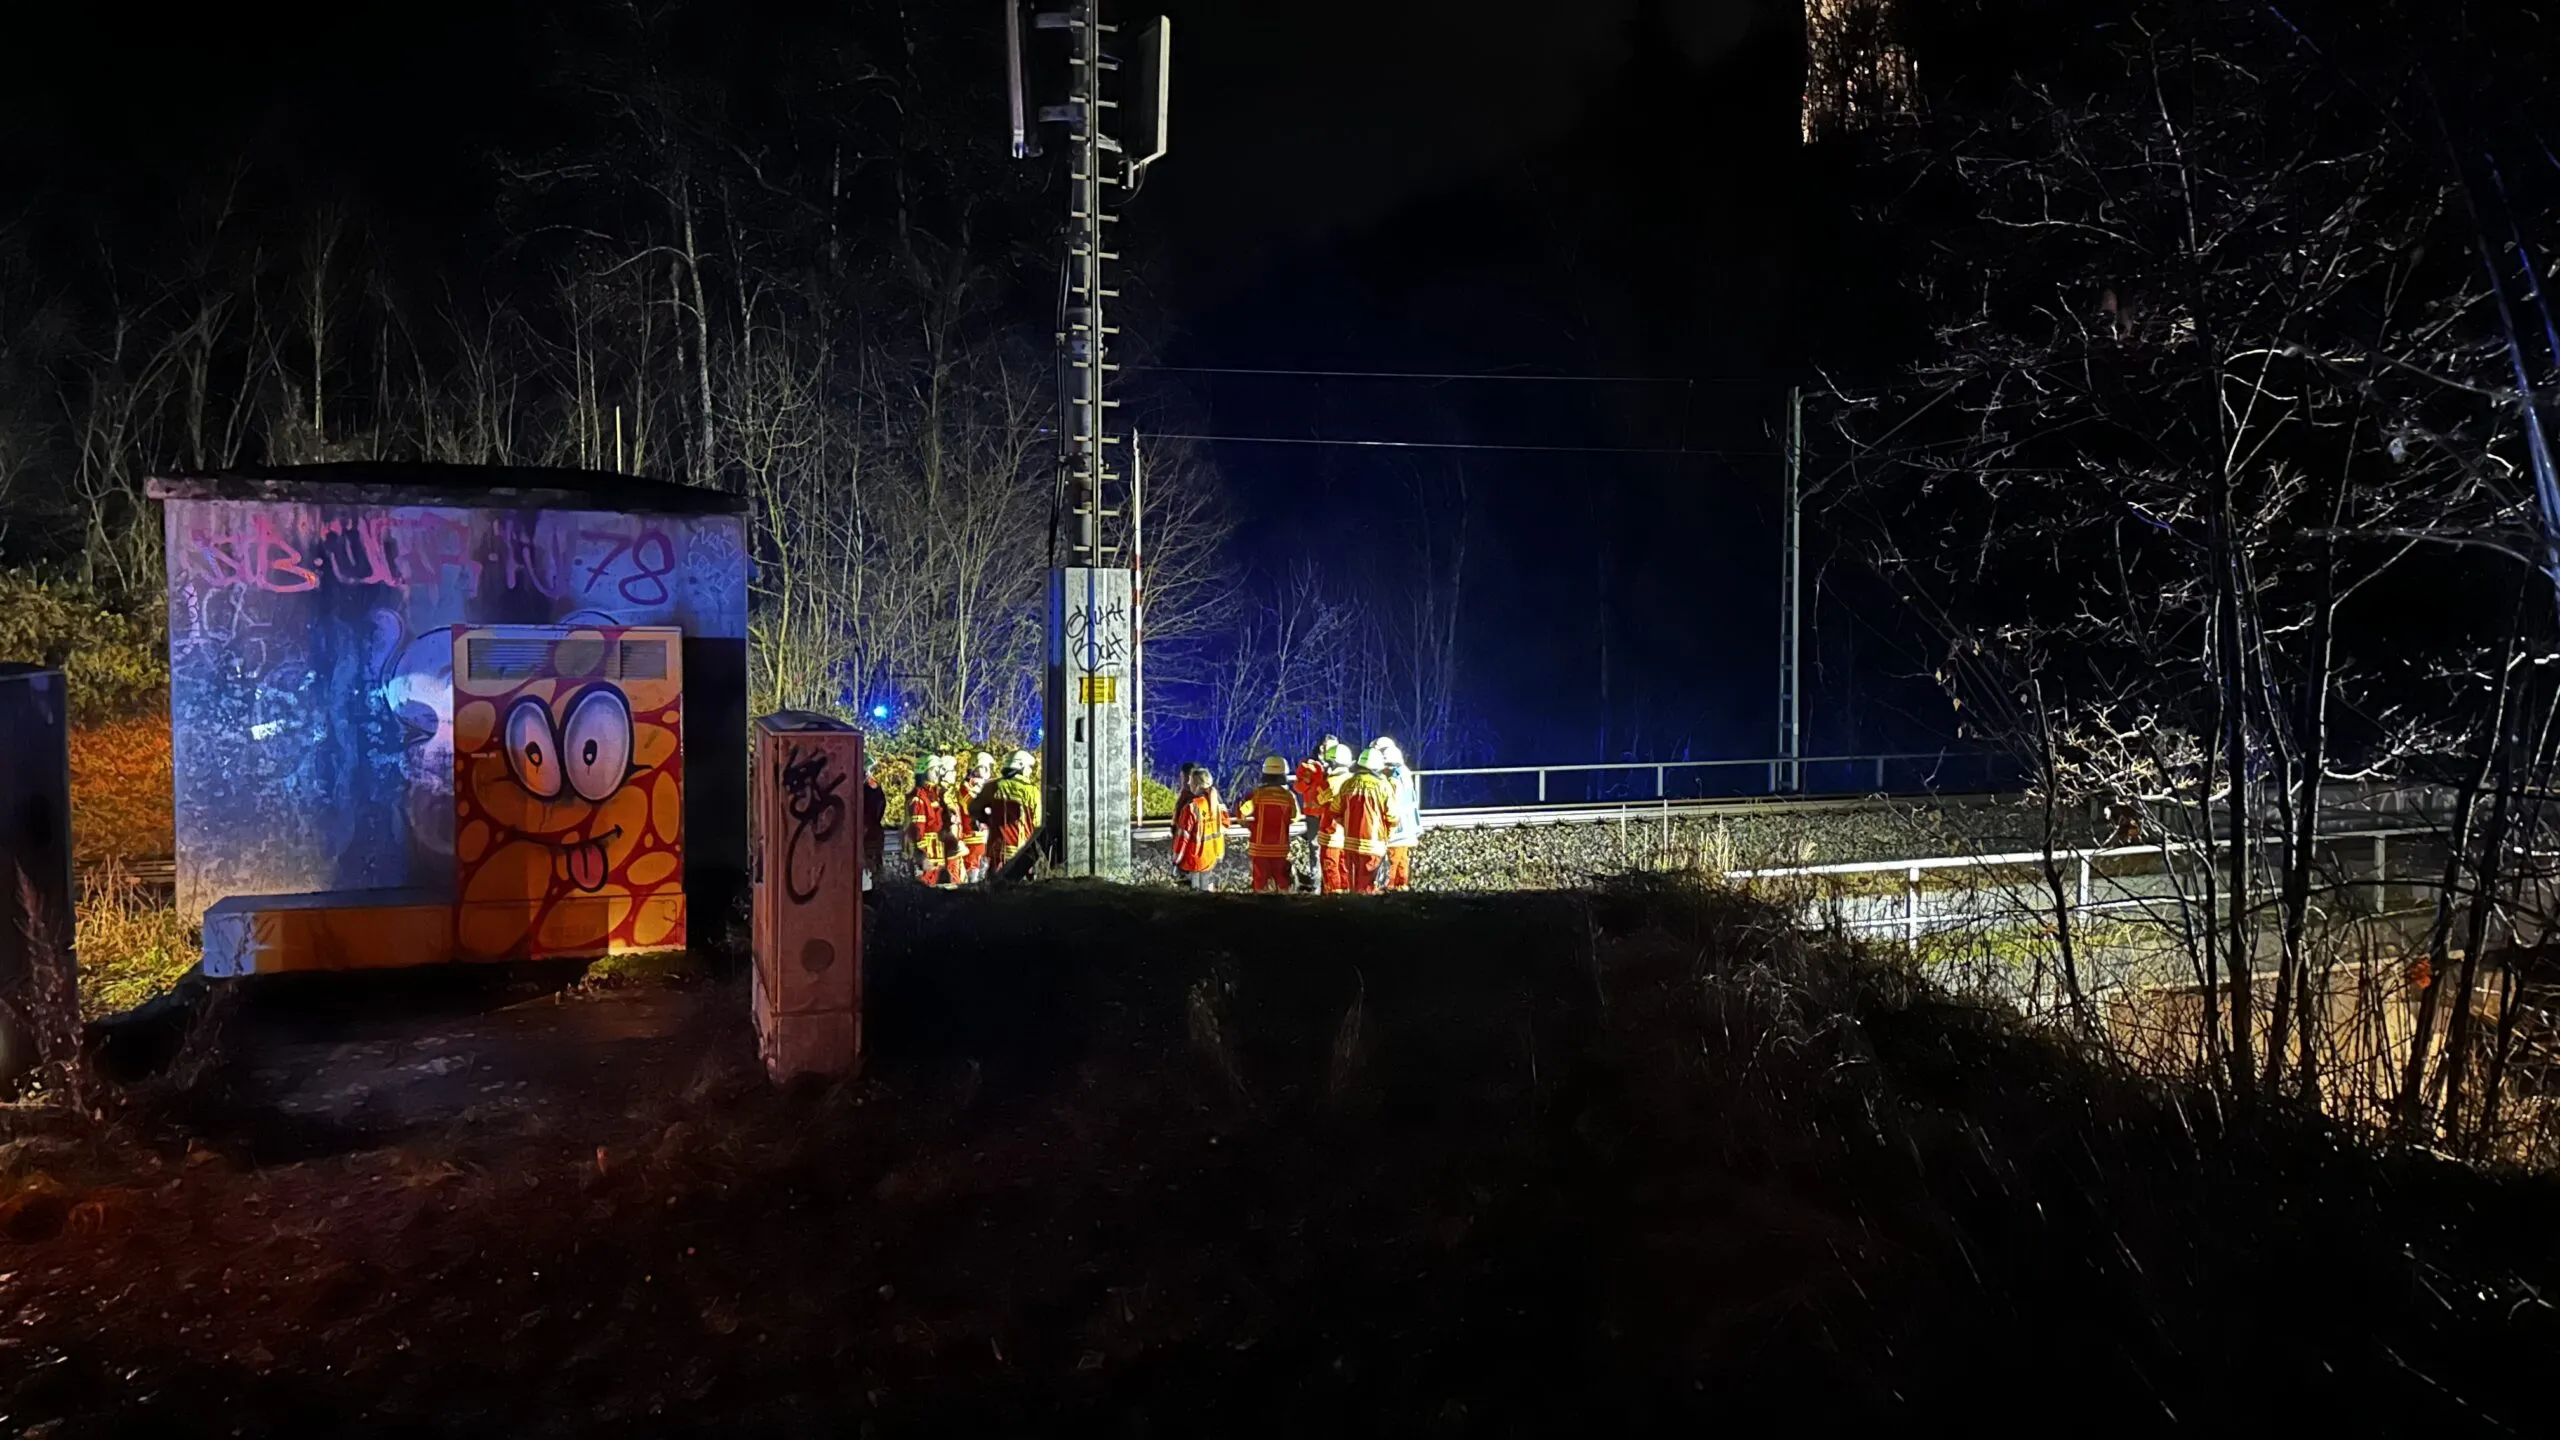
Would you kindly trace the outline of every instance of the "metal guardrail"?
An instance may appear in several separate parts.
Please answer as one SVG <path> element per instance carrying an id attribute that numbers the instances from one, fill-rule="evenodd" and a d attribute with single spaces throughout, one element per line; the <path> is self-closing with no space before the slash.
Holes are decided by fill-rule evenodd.
<path id="1" fill-rule="evenodd" d="M 1805 771 L 1817 766 L 1849 767 L 1869 773 L 1873 792 L 1885 792 L 1889 766 L 1924 762 L 1934 766 L 1957 764 L 1993 766 L 2001 757 L 1965 752 L 1938 751 L 1872 754 L 1750 758 L 1664 762 L 1606 762 L 1572 765 L 1457 767 L 1414 771 L 1423 786 L 1454 779 L 1535 776 L 1537 804 L 1549 803 L 1552 777 L 1652 774 L 1653 795 L 1633 798 L 1670 799 L 1669 784 L 1672 773 L 1763 770 L 1771 795 L 1781 795 L 1780 776 L 1792 767 L 1800 785 Z"/>
<path id="2" fill-rule="evenodd" d="M 1570 803 L 1523 806 L 1424 808 L 1422 829 L 1484 829 L 1608 823 L 1656 823 L 1688 818 L 1778 813 L 1799 814 L 1864 810 L 1874 807 L 1875 799 L 1865 796 L 1747 796 L 1727 798 Z M 1169 821 L 1148 821 L 1132 826 L 1133 843 L 1169 841 Z M 1933 797 L 1943 804 L 1992 799 L 1995 792 L 1958 792 Z M 1244 827 L 1232 824 L 1225 833 L 1232 839 L 1246 836 Z"/>
<path id="3" fill-rule="evenodd" d="M 1906 947 L 1915 949 L 1923 933 L 2046 913 L 2046 901 L 1987 909 L 1925 910 L 1921 880 L 1925 871 L 2039 868 L 2049 862 L 2072 871 L 2073 897 L 2068 909 L 2074 914 L 2155 906 L 2170 897 L 2139 895 L 2094 900 L 2095 862 L 2132 857 L 2159 858 L 2167 865 L 2174 857 L 2206 855 L 2205 845 L 2174 841 L 2134 845 L 1907 858 L 1769 867 L 1731 871 L 1726 878 L 1739 881 L 1901 873 L 1904 879 L 1900 914 L 1836 915 L 1827 918 L 1851 930 L 1901 930 Z M 2371 846 L 2371 878 L 2365 882 L 2381 888 L 2395 883 L 2388 873 L 2389 842 L 2395 838 L 2420 839 L 2440 837 L 2441 831 L 2425 824 L 2321 832 L 2321 843 L 2363 840 Z M 2420 884 L 2424 877 L 2402 877 L 2400 885 Z"/>

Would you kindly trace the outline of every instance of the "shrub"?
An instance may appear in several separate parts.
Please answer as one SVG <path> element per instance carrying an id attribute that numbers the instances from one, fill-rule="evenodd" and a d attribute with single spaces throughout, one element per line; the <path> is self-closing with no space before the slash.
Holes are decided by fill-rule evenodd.
<path id="1" fill-rule="evenodd" d="M 158 713 L 129 716 L 73 729 L 70 739 L 74 859 L 85 868 L 115 860 L 166 856 L 174 852 L 171 738 L 167 716 Z"/>
<path id="2" fill-rule="evenodd" d="M 165 607 L 140 601 L 125 607 L 114 606 L 83 586 L 20 570 L 0 570 L 0 657 L 57 666 L 65 670 L 74 725 L 85 725 L 166 709 L 169 682 Z"/>

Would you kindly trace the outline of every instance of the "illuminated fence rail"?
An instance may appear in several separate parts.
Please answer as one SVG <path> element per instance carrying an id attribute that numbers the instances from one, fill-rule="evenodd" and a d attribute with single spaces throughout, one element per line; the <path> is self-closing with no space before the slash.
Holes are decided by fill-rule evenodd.
<path id="1" fill-rule="evenodd" d="M 1879 794 L 1999 789 L 2016 782 L 2016 765 L 2005 757 L 1942 751 L 1804 757 L 1792 761 L 1776 757 L 1691 761 L 1454 768 L 1419 770 L 1425 810 L 1565 804 L 1732 799 L 1783 794 Z M 1798 781 L 1790 790 L 1782 786 L 1791 765 Z"/>
<path id="2" fill-rule="evenodd" d="M 2103 915 L 2166 928 L 2218 922 L 2192 913 L 2203 884 L 2179 868 L 2222 864 L 2217 853 L 2189 843 L 2152 844 L 1891 859 L 1733 870 L 1726 878 L 1762 888 L 1799 892 L 1796 902 L 1806 926 L 1896 937 L 1916 953 L 1925 937 L 1949 931 L 2049 922 L 2058 909 L 2079 917 Z M 2419 823 L 2322 833 L 2318 897 L 2325 907 L 2369 915 L 2389 913 L 2395 892 L 2404 897 L 2434 887 L 2444 859 L 2442 831 Z"/>

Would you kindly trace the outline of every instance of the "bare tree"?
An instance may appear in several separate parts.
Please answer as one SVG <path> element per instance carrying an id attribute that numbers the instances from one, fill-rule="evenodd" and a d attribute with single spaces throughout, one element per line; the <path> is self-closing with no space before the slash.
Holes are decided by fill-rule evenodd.
<path id="1" fill-rule="evenodd" d="M 1942 677 L 1972 736 L 2011 748 L 2027 767 L 2047 841 L 2105 812 L 2161 845 L 2169 892 L 2154 909 L 2178 939 L 2204 1010 L 2202 1058 L 2235 1090 L 2319 1093 L 2318 1033 L 2333 957 L 2315 953 L 2336 889 L 2324 826 L 2338 784 L 2415 783 L 2442 771 L 2429 728 L 2375 723 L 2414 696 L 2404 612 L 2410 596 L 2460 581 L 2464 564 L 2434 540 L 2515 524 L 2519 408 L 2499 382 L 2478 278 L 2462 266 L 2456 182 L 2396 114 L 2261 11 L 2208 6 L 2125 28 L 2071 57 L 2059 78 L 2020 81 L 1992 113 L 1940 116 L 1898 160 L 1915 205 L 1958 216 L 1921 285 L 1937 319 L 1933 344 L 1899 389 L 1841 396 L 1840 423 L 1858 479 L 1844 494 L 1886 576 L 1948 640 Z M 2090 1024 L 2074 897 L 2048 862 L 2045 892 L 2070 1012 Z M 2481 627 L 2428 641 L 2478 644 Z"/>

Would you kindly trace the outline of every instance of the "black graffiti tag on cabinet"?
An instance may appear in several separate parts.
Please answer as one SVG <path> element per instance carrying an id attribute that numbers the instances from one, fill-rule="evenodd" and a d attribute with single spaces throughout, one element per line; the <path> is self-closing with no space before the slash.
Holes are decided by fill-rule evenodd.
<path id="1" fill-rule="evenodd" d="M 783 881 L 786 894 L 793 905 L 805 904 L 815 897 L 826 876 L 822 847 L 834 839 L 848 819 L 848 807 L 840 791 L 847 777 L 840 771 L 831 770 L 829 755 L 823 750 L 802 751 L 796 746 L 789 746 L 777 771 L 791 828 L 786 845 Z"/>

